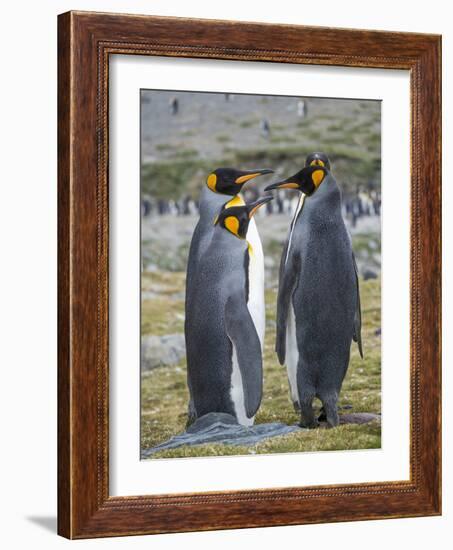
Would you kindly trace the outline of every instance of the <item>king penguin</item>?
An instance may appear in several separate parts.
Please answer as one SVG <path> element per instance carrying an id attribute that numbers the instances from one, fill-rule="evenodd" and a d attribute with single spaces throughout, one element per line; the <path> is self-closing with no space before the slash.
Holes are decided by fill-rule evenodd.
<path id="1" fill-rule="evenodd" d="M 218 168 L 209 174 L 202 189 L 199 204 L 199 211 L 200 217 L 194 231 L 190 245 L 186 275 L 186 289 L 185 310 L 186 314 L 185 333 L 187 339 L 187 323 L 193 304 L 193 297 L 195 293 L 194 280 L 199 267 L 199 262 L 205 253 L 211 241 L 214 231 L 214 219 L 222 208 L 228 208 L 245 204 L 240 192 L 246 183 L 258 176 L 273 173 L 271 169 L 240 170 L 233 168 Z M 264 297 L 264 259 L 261 240 L 253 217 L 248 224 L 247 239 L 250 243 L 254 253 L 255 278 L 254 293 L 250 301 L 250 307 L 256 311 L 257 329 L 262 347 L 264 342 L 265 322 Z M 190 397 L 188 415 L 189 425 L 196 417 L 192 397 Z M 189 381 L 189 393 L 192 394 Z"/>
<path id="2" fill-rule="evenodd" d="M 193 273 L 191 307 L 186 313 L 186 347 L 188 383 L 191 395 L 192 416 L 189 423 L 211 412 L 221 412 L 233 415 L 241 425 L 251 426 L 262 398 L 262 349 L 257 327 L 256 312 L 250 306 L 250 300 L 254 293 L 255 273 L 253 248 L 247 238 L 250 222 L 255 212 L 273 197 L 266 196 L 250 204 L 229 207 L 224 205 L 212 223 L 214 228 L 211 240 Z"/>
<path id="3" fill-rule="evenodd" d="M 214 230 L 213 222 L 220 209 L 243 205 L 244 201 L 240 193 L 245 183 L 258 176 L 273 173 L 273 170 L 265 169 L 248 170 L 244 171 L 231 168 L 218 168 L 207 177 L 206 184 L 202 190 L 199 205 L 200 217 L 193 234 L 189 251 L 186 279 L 186 312 L 191 307 L 192 287 L 192 273 L 197 270 L 197 265 L 210 243 Z M 262 288 L 264 294 L 264 260 L 262 246 L 255 220 L 251 219 L 248 226 L 247 239 L 253 248 L 256 259 L 256 265 L 259 266 L 258 283 Z M 260 340 L 264 340 L 264 314 L 259 330 Z M 226 201 L 229 195 L 231 199 Z"/>
<path id="4" fill-rule="evenodd" d="M 286 364 L 291 396 L 295 409 L 301 412 L 301 427 L 313 428 L 318 425 L 312 405 L 314 397 L 320 399 L 323 405 L 323 415 L 331 428 L 339 424 L 337 404 L 342 384 L 348 368 L 352 339 L 357 342 L 362 358 L 360 294 L 357 269 L 350 237 L 341 213 L 341 191 L 330 170 L 330 162 L 324 153 L 314 153 L 306 158 L 306 166 L 292 177 L 266 187 L 266 191 L 276 189 L 292 189 L 302 192 L 294 215 L 281 259 L 278 289 L 276 350 L 280 364 Z"/>

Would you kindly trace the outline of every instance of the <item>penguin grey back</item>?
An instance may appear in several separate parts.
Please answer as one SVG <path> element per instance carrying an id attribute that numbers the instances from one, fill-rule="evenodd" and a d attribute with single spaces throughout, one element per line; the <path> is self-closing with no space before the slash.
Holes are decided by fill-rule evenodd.
<path id="1" fill-rule="evenodd" d="M 190 243 L 186 275 L 186 307 L 188 307 L 187 301 L 192 296 L 192 274 L 203 252 L 207 247 L 212 237 L 214 222 L 216 216 L 225 202 L 225 196 L 213 192 L 204 185 L 200 193 L 199 209 L 199 219 L 196 226 Z"/>

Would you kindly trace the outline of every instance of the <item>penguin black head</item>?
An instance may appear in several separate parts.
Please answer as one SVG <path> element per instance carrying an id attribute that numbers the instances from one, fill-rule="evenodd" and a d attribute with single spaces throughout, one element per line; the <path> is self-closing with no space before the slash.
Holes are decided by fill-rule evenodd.
<path id="1" fill-rule="evenodd" d="M 214 225 L 219 225 L 227 230 L 238 238 L 245 240 L 250 220 L 253 216 L 262 205 L 273 199 L 273 196 L 267 196 L 259 199 L 257 201 L 240 206 L 227 207 L 223 206 L 219 214 L 214 223 Z"/>
<path id="2" fill-rule="evenodd" d="M 246 170 L 246 171 L 234 169 L 235 168 L 218 168 L 209 175 L 206 182 L 207 186 L 214 192 L 232 196 L 237 195 L 241 190 L 244 184 L 248 181 L 260 175 L 273 173 L 273 170 L 267 169 Z"/>
<path id="3" fill-rule="evenodd" d="M 267 191 L 277 189 L 294 189 L 302 192 L 308 196 L 312 195 L 322 183 L 329 171 L 325 167 L 317 165 L 311 165 L 305 167 L 294 175 L 284 180 L 268 186 L 263 190 Z"/>
<path id="4" fill-rule="evenodd" d="M 325 153 L 321 152 L 314 152 L 307 156 L 305 163 L 305 166 L 323 166 L 329 170 L 330 172 L 330 163 L 329 159 Z"/>

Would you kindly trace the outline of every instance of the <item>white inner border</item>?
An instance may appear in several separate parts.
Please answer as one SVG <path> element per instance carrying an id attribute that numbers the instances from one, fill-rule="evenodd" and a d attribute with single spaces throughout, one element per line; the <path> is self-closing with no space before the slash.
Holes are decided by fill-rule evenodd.
<path id="1" fill-rule="evenodd" d="M 110 399 L 110 492 L 112 496 L 285 487 L 362 482 L 409 480 L 409 408 L 410 398 L 409 369 L 409 328 L 410 132 L 409 71 L 308 66 L 277 63 L 261 63 L 113 55 L 110 59 Z M 305 453 L 139 461 L 140 433 L 140 302 L 140 104 L 140 88 L 374 99 L 382 99 L 382 265 L 382 448 L 378 450 Z"/>

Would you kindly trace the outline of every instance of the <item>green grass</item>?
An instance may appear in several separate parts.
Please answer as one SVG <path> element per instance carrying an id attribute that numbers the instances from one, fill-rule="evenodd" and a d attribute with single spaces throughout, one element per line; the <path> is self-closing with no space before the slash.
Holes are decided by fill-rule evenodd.
<path id="1" fill-rule="evenodd" d="M 161 143 L 156 145 L 156 149 L 159 151 L 166 151 L 174 149 L 174 145 L 165 143 Z"/>
<path id="2" fill-rule="evenodd" d="M 174 158 L 178 159 L 179 161 L 188 159 L 191 160 L 197 157 L 198 153 L 199 152 L 195 149 L 191 148 L 192 149 L 180 149 L 174 152 Z"/>
<path id="3" fill-rule="evenodd" d="M 379 424 L 374 422 L 363 425 L 345 425 L 329 430 L 323 428 L 291 434 L 267 440 L 252 447 L 241 447 L 216 444 L 181 448 L 158 452 L 153 458 L 277 453 L 379 448 L 381 443 Z M 361 361 L 355 343 L 352 347 L 350 366 L 344 382 L 339 405 L 352 405 L 352 412 L 364 412 L 379 413 L 381 409 L 380 337 L 374 333 L 380 326 L 380 280 L 361 281 L 362 316 L 363 320 L 362 335 L 365 359 Z M 142 375 L 141 394 L 142 413 L 141 418 L 141 448 L 153 447 L 185 429 L 188 398 L 186 382 L 185 360 L 175 366 L 157 368 Z M 290 399 L 285 368 L 279 365 L 274 351 L 276 290 L 268 288 L 266 295 L 267 326 L 264 351 L 264 390 L 262 403 L 256 418 L 256 423 L 273 422 L 296 423 L 299 419 L 294 411 Z M 143 290 L 148 291 L 158 287 L 158 297 L 143 301 L 142 312 L 142 333 L 164 334 L 183 331 L 184 302 L 178 295 L 184 283 L 184 273 L 177 272 L 169 273 L 158 272 L 143 275 L 142 282 Z"/>

